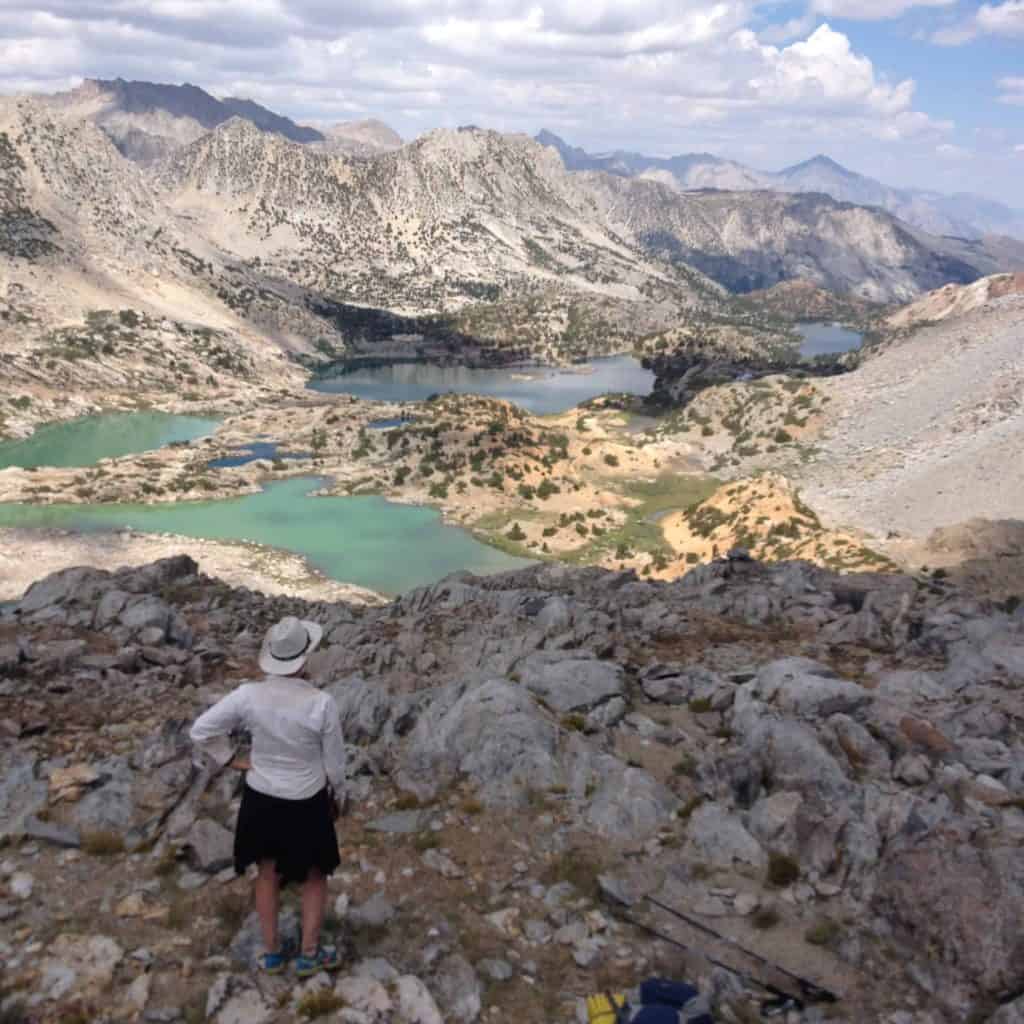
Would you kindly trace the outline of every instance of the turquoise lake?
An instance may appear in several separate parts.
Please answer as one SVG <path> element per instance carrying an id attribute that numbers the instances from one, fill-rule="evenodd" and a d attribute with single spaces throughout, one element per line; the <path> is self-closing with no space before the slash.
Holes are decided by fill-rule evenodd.
<path id="1" fill-rule="evenodd" d="M 807 322 L 794 325 L 804 340 L 800 347 L 800 354 L 805 357 L 836 354 L 854 350 L 860 347 L 863 339 L 862 334 L 833 323 L 817 323 Z"/>
<path id="2" fill-rule="evenodd" d="M 153 412 L 138 412 L 97 415 L 39 427 L 31 437 L 17 441 L 0 442 L 0 468 L 44 466 L 57 467 L 85 467 L 94 465 L 102 459 L 127 455 L 157 449 L 173 442 L 190 441 L 215 431 L 219 424 L 218 420 Z"/>
<path id="3" fill-rule="evenodd" d="M 329 577 L 393 595 L 431 583 L 457 570 L 467 570 L 479 575 L 520 568 L 531 563 L 477 541 L 469 532 L 444 524 L 439 513 L 430 508 L 397 504 L 376 496 L 334 497 L 308 497 L 322 482 L 315 478 L 304 477 L 274 483 L 258 494 L 223 501 L 158 505 L 48 505 L 0 504 L 0 527 L 35 527 L 86 530 L 132 528 L 140 531 L 173 533 L 196 538 L 250 541 L 298 553 Z"/>
<path id="4" fill-rule="evenodd" d="M 415 363 L 395 364 L 357 370 L 311 381 L 309 387 L 322 392 L 348 394 L 364 399 L 396 402 L 421 401 L 432 395 L 454 392 L 506 399 L 535 414 L 559 413 L 589 399 L 610 392 L 649 395 L 653 386 L 654 374 L 629 355 L 594 359 L 585 365 L 570 368 L 524 367 L 483 369 Z"/>

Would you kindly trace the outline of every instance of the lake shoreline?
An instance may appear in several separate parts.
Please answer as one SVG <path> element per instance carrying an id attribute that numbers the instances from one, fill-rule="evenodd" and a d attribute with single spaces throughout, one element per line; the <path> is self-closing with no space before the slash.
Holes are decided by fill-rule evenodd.
<path id="1" fill-rule="evenodd" d="M 240 540 L 221 541 L 114 528 L 87 531 L 39 527 L 0 527 L 0 560 L 6 567 L 0 582 L 0 602 L 17 600 L 33 582 L 51 573 L 83 565 L 108 570 L 147 563 L 183 553 L 193 558 L 206 575 L 216 577 L 231 585 L 260 591 L 266 594 L 296 596 L 306 600 L 374 605 L 389 604 L 390 597 L 359 585 L 329 578 L 307 559 L 292 551 Z"/>

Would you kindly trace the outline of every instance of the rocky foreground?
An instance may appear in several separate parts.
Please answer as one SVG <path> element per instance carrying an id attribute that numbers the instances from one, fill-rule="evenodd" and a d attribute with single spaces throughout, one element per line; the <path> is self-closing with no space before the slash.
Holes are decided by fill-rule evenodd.
<path id="1" fill-rule="evenodd" d="M 658 973 L 697 980 L 724 1021 L 756 1021 L 758 992 L 624 923 L 607 894 L 631 900 L 633 916 L 756 975 L 757 964 L 644 903 L 647 893 L 841 995 L 840 1002 L 790 1014 L 791 1021 L 1012 1022 L 1024 1021 L 1024 743 L 1024 611 L 972 598 L 942 580 L 878 574 L 840 576 L 804 563 L 715 562 L 675 582 L 640 581 L 634 573 L 546 566 L 484 579 L 457 576 L 378 608 L 268 597 L 203 577 L 183 556 L 116 573 L 76 568 L 45 578 L 0 614 L 0 932 L 4 1021 L 290 1022 L 309 1019 L 406 1024 L 510 1019 L 559 1023 L 579 1019 L 584 995 Z M 313 676 L 337 698 L 351 750 L 352 813 L 339 824 L 344 866 L 333 880 L 329 931 L 347 952 L 338 978 L 262 978 L 250 970 L 257 948 L 246 880 L 233 879 L 229 849 L 240 780 L 233 772 L 212 779 L 191 769 L 186 726 L 201 709 L 255 671 L 253 659 L 266 626 L 288 612 L 322 621 L 329 641 L 310 663 Z M 786 976 L 765 970 L 763 979 L 793 989 Z"/>

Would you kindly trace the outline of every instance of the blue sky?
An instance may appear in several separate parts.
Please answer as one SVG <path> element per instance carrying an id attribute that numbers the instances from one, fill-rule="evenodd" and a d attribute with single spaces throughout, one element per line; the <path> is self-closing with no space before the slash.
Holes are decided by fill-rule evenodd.
<path id="1" fill-rule="evenodd" d="M 544 126 L 589 149 L 627 148 L 663 154 L 706 150 L 772 170 L 822 152 L 857 170 L 895 185 L 975 192 L 1024 207 L 1024 0 L 805 0 L 793 4 L 764 0 L 371 0 L 351 4 L 320 0 L 0 0 L 0 92 L 53 91 L 74 87 L 84 77 L 118 77 L 199 84 L 217 94 L 251 97 L 295 118 L 319 123 L 379 116 L 408 138 L 434 127 L 468 123 L 532 133 Z"/>

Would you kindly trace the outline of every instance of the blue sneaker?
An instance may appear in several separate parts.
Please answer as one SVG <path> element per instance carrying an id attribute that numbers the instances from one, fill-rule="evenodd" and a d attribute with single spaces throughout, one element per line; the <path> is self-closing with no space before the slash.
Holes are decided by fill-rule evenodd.
<path id="1" fill-rule="evenodd" d="M 283 972 L 287 965 L 289 957 L 283 952 L 267 953 L 260 956 L 257 962 L 259 969 L 266 974 L 278 974 Z"/>
<path id="2" fill-rule="evenodd" d="M 296 975 L 301 978 L 309 977 L 323 971 L 337 971 L 341 966 L 341 959 L 336 950 L 319 947 L 314 955 L 302 954 L 296 958 L 295 963 Z"/>
<path id="3" fill-rule="evenodd" d="M 289 961 L 295 957 L 298 950 L 297 943 L 294 939 L 282 941 L 279 952 L 263 954 L 258 960 L 257 964 L 261 971 L 268 974 L 278 974 L 284 971 Z"/>

